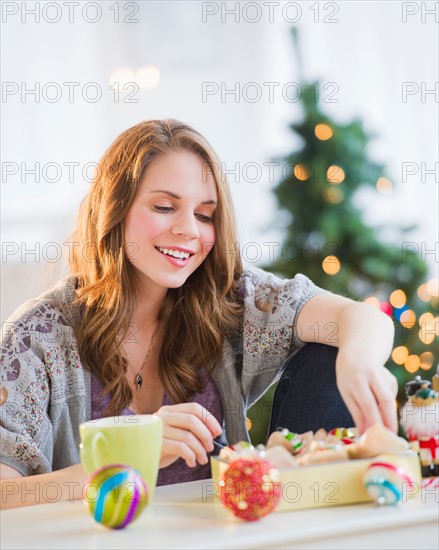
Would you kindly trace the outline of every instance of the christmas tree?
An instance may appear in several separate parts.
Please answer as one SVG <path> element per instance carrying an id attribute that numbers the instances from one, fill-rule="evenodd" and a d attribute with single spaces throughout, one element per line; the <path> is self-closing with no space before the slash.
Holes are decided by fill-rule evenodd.
<path id="1" fill-rule="evenodd" d="M 319 286 L 358 301 L 370 302 L 392 317 L 396 329 L 394 347 L 391 357 L 386 365 L 397 377 L 399 384 L 398 402 L 401 406 L 405 400 L 404 384 L 418 374 L 430 381 L 438 361 L 437 347 L 439 319 L 437 315 L 438 296 L 437 279 L 428 280 L 428 268 L 410 242 L 409 233 L 415 228 L 399 226 L 392 221 L 392 227 L 371 227 L 365 222 L 362 210 L 355 201 L 358 191 L 368 186 L 378 193 L 392 193 L 394 183 L 388 178 L 384 167 L 369 158 L 367 150 L 372 136 L 365 131 L 362 121 L 358 119 L 346 124 L 339 124 L 322 111 L 316 92 L 319 88 L 318 84 L 301 81 L 303 118 L 289 126 L 295 135 L 301 138 L 301 146 L 279 161 L 290 169 L 277 184 L 274 191 L 280 210 L 286 213 L 282 229 L 285 233 L 285 239 L 280 248 L 281 252 L 270 264 L 261 267 L 280 276 L 290 278 L 299 272 L 304 273 Z M 258 418 L 272 398 L 272 390 L 249 413 L 249 419 L 253 421 L 252 440 L 263 438 L 262 420 Z M 392 242 L 385 240 L 388 228 L 393 236 Z"/>

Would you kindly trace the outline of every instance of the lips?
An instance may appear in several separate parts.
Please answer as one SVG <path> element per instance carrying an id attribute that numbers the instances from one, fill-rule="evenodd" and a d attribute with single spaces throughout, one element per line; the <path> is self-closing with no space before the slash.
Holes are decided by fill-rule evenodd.
<path id="1" fill-rule="evenodd" d="M 165 247 L 155 246 L 156 250 L 167 257 L 182 261 L 186 261 L 190 259 L 190 257 L 194 255 L 192 251 L 178 247 Z"/>

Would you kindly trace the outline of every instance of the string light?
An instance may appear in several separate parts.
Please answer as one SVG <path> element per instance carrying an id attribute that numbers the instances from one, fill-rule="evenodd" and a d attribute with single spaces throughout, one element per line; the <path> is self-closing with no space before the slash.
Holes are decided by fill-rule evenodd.
<path id="1" fill-rule="evenodd" d="M 386 314 L 390 316 L 392 315 L 392 309 L 391 305 L 387 302 L 381 302 L 380 305 L 380 310 L 382 311 Z"/>
<path id="2" fill-rule="evenodd" d="M 433 355 L 432 353 L 427 351 L 427 352 L 422 353 L 420 356 L 420 368 L 424 370 L 428 370 L 432 367 L 433 363 Z"/>
<path id="3" fill-rule="evenodd" d="M 417 293 L 419 299 L 425 302 L 429 302 L 431 300 L 431 296 L 427 288 L 427 284 L 423 284 L 418 288 Z"/>
<path id="4" fill-rule="evenodd" d="M 403 311 L 401 315 L 399 320 L 402 325 L 406 328 L 412 328 L 416 322 L 416 315 L 414 311 L 409 309 L 408 309 L 404 311 Z"/>
<path id="5" fill-rule="evenodd" d="M 420 316 L 418 321 L 420 326 L 427 324 L 432 326 L 434 322 L 434 317 L 432 313 L 430 312 L 426 312 Z"/>
<path id="6" fill-rule="evenodd" d="M 293 171 L 295 177 L 299 180 L 304 181 L 310 178 L 310 174 L 308 169 L 305 165 L 301 164 L 296 164 Z"/>
<path id="7" fill-rule="evenodd" d="M 406 295 L 404 291 L 400 289 L 393 291 L 390 296 L 389 300 L 391 304 L 394 308 L 402 308 L 406 303 Z"/>
<path id="8" fill-rule="evenodd" d="M 409 373 L 414 373 L 419 369 L 420 365 L 420 359 L 418 355 L 409 355 L 404 363 L 404 365 L 406 369 Z"/>
<path id="9" fill-rule="evenodd" d="M 338 188 L 329 188 L 324 190 L 324 197 L 327 202 L 333 204 L 338 204 L 342 202 L 344 198 L 344 194 L 342 190 Z"/>
<path id="10" fill-rule="evenodd" d="M 344 170 L 340 167 L 336 165 L 332 165 L 328 167 L 327 172 L 327 178 L 328 182 L 335 185 L 339 184 L 343 182 L 345 178 L 345 174 Z"/>
<path id="11" fill-rule="evenodd" d="M 315 134 L 318 139 L 324 141 L 330 139 L 333 135 L 333 131 L 330 126 L 326 124 L 320 123 L 315 126 Z"/>
<path id="12" fill-rule="evenodd" d="M 434 340 L 435 338 L 435 334 L 434 327 L 431 325 L 423 324 L 421 328 L 418 333 L 418 336 L 422 343 L 426 344 L 427 345 L 431 344 Z"/>
<path id="13" fill-rule="evenodd" d="M 404 346 L 398 346 L 392 351 L 392 355 L 391 356 L 393 361 L 397 364 L 401 365 L 405 362 L 409 355 L 408 347 Z"/>
<path id="14" fill-rule="evenodd" d="M 400 321 L 401 316 L 403 312 L 408 310 L 408 309 L 407 305 L 405 305 L 401 308 L 395 308 L 393 312 L 393 314 L 396 320 Z"/>
<path id="15" fill-rule="evenodd" d="M 135 81 L 141 89 L 149 90 L 157 86 L 159 82 L 160 78 L 160 71 L 156 66 L 152 65 L 144 65 L 137 70 L 135 74 Z"/>
<path id="16" fill-rule="evenodd" d="M 424 332 L 427 339 L 429 334 L 434 335 L 437 331 L 437 327 L 434 326 L 437 322 L 438 318 L 435 319 L 431 314 L 427 313 L 423 315 L 424 319 L 419 323 L 422 331 Z"/>
<path id="17" fill-rule="evenodd" d="M 391 181 L 388 178 L 384 177 L 379 177 L 376 183 L 377 190 L 381 193 L 384 194 L 391 194 L 393 190 L 393 185 Z"/>
<path id="18" fill-rule="evenodd" d="M 341 267 L 340 261 L 337 257 L 333 255 L 328 255 L 330 256 L 325 257 L 322 263 L 322 267 L 324 272 L 329 275 L 334 275 L 338 273 Z"/>
<path id="19" fill-rule="evenodd" d="M 436 277 L 427 282 L 427 290 L 431 296 L 435 297 L 439 296 L 439 281 Z"/>

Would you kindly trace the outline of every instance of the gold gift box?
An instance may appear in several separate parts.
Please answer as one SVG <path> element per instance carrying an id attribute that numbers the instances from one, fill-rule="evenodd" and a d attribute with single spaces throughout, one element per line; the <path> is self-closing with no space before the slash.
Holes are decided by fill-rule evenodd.
<path id="1" fill-rule="evenodd" d="M 359 459 L 280 470 L 282 490 L 282 497 L 275 511 L 285 511 L 368 502 L 373 500 L 364 487 L 363 476 L 368 466 L 380 458 L 376 457 L 371 459 Z M 412 488 L 407 484 L 403 484 L 402 501 L 405 501 L 407 497 L 416 495 L 420 491 L 422 479 L 419 458 L 413 451 L 398 455 L 393 455 L 398 465 L 404 469 L 414 482 Z M 226 462 L 220 460 L 216 455 L 210 458 L 213 482 L 218 484 L 228 466 Z M 219 490 L 214 494 L 219 497 Z"/>

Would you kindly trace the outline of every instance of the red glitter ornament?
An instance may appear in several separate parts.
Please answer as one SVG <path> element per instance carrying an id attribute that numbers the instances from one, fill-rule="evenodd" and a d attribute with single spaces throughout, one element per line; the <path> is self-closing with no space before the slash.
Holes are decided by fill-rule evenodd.
<path id="1" fill-rule="evenodd" d="M 247 521 L 256 521 L 273 511 L 280 499 L 281 493 L 280 472 L 265 458 L 254 456 L 246 456 L 233 461 L 225 472 L 223 478 L 220 482 L 220 494 L 221 502 L 238 517 Z"/>

